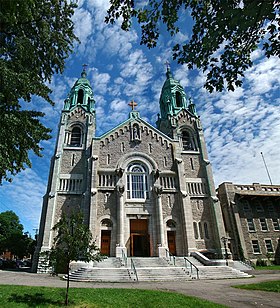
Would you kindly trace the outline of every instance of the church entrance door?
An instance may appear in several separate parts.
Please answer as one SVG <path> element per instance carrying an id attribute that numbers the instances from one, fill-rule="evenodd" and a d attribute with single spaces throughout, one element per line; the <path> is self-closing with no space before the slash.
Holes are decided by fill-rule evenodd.
<path id="1" fill-rule="evenodd" d="M 167 235 L 168 243 L 169 252 L 174 255 L 176 255 L 176 235 L 175 231 L 167 231 Z"/>
<path id="2" fill-rule="evenodd" d="M 130 254 L 131 256 L 140 257 L 149 257 L 150 255 L 150 238 L 148 232 L 148 220 L 142 219 L 132 219 L 134 220 L 130 220 Z"/>
<path id="3" fill-rule="evenodd" d="M 111 235 L 111 231 L 109 230 L 101 230 L 101 248 L 100 250 L 101 254 L 109 256 L 110 254 L 110 247 Z"/>

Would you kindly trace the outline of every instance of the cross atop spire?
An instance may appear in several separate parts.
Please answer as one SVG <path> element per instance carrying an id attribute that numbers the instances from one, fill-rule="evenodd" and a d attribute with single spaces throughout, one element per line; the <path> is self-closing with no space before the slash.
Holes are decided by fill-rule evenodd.
<path id="1" fill-rule="evenodd" d="M 167 60 L 165 63 L 167 70 L 168 71 L 170 71 L 170 62 Z"/>
<path id="2" fill-rule="evenodd" d="M 83 67 L 83 71 L 82 71 L 81 75 L 83 78 L 87 78 L 85 77 L 87 76 L 86 69 L 88 65 L 87 64 L 83 64 L 82 67 Z"/>
<path id="3" fill-rule="evenodd" d="M 128 104 L 131 108 L 133 112 L 135 108 L 138 104 L 133 100 Z"/>

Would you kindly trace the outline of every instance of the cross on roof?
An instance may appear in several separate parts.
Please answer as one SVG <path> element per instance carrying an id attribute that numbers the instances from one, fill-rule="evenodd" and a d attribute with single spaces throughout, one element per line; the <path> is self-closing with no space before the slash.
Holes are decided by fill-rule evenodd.
<path id="1" fill-rule="evenodd" d="M 167 71 L 170 70 L 170 64 L 168 60 L 165 62 L 166 68 L 167 66 Z"/>
<path id="2" fill-rule="evenodd" d="M 128 104 L 131 108 L 132 110 L 133 111 L 138 104 L 133 100 Z"/>
<path id="3" fill-rule="evenodd" d="M 89 64 L 84 64 L 82 65 L 83 67 L 83 71 L 86 71 L 86 69 L 88 65 Z"/>

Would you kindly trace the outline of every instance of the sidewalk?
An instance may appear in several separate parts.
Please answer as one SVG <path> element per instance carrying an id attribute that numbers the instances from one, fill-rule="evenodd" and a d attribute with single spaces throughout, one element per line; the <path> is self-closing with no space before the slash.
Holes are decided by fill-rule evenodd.
<path id="1" fill-rule="evenodd" d="M 280 308 L 280 293 L 244 290 L 233 288 L 231 286 L 240 284 L 255 283 L 272 280 L 280 280 L 280 272 L 279 272 L 265 273 L 259 273 L 253 278 L 234 279 L 214 280 L 197 280 L 182 282 L 154 282 L 124 283 L 95 283 L 91 282 L 87 283 L 70 282 L 70 287 L 91 288 L 127 288 L 150 289 L 168 291 L 173 291 L 184 294 L 198 297 L 231 307 L 241 308 L 246 307 L 260 307 L 264 308 L 271 307 Z M 6 271 L 0 270 L 0 284 L 13 285 L 43 286 L 58 287 L 64 288 L 67 283 L 59 277 L 54 277 L 44 274 L 38 274 L 16 271 Z"/>

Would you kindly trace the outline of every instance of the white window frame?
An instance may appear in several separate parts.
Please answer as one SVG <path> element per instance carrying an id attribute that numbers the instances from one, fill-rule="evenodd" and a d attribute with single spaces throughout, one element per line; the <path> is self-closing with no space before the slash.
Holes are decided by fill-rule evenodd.
<path id="1" fill-rule="evenodd" d="M 133 162 L 131 163 L 130 163 L 127 169 L 126 175 L 127 199 L 130 200 L 137 200 L 142 201 L 148 199 L 149 199 L 149 189 L 148 174 L 148 170 L 147 166 L 140 162 Z"/>
<path id="2" fill-rule="evenodd" d="M 267 253 L 273 253 L 274 251 L 273 244 L 271 239 L 264 239 L 266 250 Z M 271 245 L 271 251 L 268 250 L 268 245 L 267 244 L 269 242 L 270 247 Z"/>
<path id="3" fill-rule="evenodd" d="M 261 254 L 261 250 L 260 248 L 259 241 L 257 240 L 253 240 L 251 241 L 253 253 L 256 254 Z M 257 252 L 256 250 L 255 248 L 257 248 Z"/>
<path id="4" fill-rule="evenodd" d="M 266 231 L 264 232 L 269 231 L 268 229 L 268 225 L 266 219 L 264 218 L 259 218 L 260 228 L 261 226 L 261 231 Z"/>
<path id="5" fill-rule="evenodd" d="M 254 220 L 253 218 L 247 218 L 246 221 L 247 219 L 247 223 L 248 231 L 251 232 L 255 232 L 256 230 Z M 251 228 L 252 227 L 254 228 Z"/>

